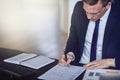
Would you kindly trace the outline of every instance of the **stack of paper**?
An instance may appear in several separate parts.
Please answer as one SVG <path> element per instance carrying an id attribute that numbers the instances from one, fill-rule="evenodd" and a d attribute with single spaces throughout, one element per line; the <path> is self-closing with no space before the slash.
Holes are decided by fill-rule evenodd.
<path id="1" fill-rule="evenodd" d="M 36 54 L 35 54 L 21 53 L 21 54 L 14 56 L 4 60 L 4 62 L 13 63 L 13 64 L 17 64 L 29 67 L 34 69 L 38 69 L 42 67 L 55 61 L 55 60 L 52 59 L 45 56 L 43 56 L 39 55 L 39 56 Z"/>
<path id="2" fill-rule="evenodd" d="M 51 69 L 41 76 L 38 77 L 38 79 L 51 80 L 75 80 L 85 69 L 83 67 L 70 65 L 71 66 L 63 66 L 57 65 Z"/>

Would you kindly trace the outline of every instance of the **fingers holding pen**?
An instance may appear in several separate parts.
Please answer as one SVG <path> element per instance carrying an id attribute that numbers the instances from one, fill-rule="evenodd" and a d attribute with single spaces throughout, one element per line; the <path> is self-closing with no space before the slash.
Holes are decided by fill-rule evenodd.
<path id="1" fill-rule="evenodd" d="M 66 63 L 67 61 L 67 65 L 69 65 L 73 59 L 73 56 L 71 54 L 67 54 L 66 58 L 67 57 Z"/>
<path id="2" fill-rule="evenodd" d="M 67 64 L 66 59 L 64 58 L 66 58 L 64 54 L 63 53 L 60 57 L 59 61 L 59 65 L 62 65 L 63 66 Z"/>
<path id="3" fill-rule="evenodd" d="M 73 59 L 73 56 L 70 54 L 64 55 L 66 54 L 62 54 L 59 60 L 59 65 L 64 65 L 62 66 L 69 65 Z"/>

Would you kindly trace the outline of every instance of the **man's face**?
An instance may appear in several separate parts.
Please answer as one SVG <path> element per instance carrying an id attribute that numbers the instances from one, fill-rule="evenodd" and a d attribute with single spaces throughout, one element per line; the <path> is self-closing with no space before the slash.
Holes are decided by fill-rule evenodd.
<path id="1" fill-rule="evenodd" d="M 107 8 L 103 6 L 103 4 L 99 1 L 101 0 L 99 0 L 97 4 L 93 5 L 92 6 L 84 2 L 83 5 L 83 7 L 86 12 L 87 18 L 93 21 L 95 21 L 99 19 L 103 16 L 107 9 Z"/>

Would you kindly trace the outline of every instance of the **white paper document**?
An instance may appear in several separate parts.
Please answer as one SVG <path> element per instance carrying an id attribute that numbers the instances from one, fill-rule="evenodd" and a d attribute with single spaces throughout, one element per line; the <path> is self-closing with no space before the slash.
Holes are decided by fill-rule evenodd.
<path id="1" fill-rule="evenodd" d="M 42 67 L 55 61 L 55 60 L 49 58 L 45 56 L 37 56 L 37 57 L 27 60 L 21 63 L 21 65 L 22 65 L 36 69 L 38 69 Z"/>
<path id="2" fill-rule="evenodd" d="M 31 54 L 25 53 L 21 53 L 21 54 L 14 56 L 4 60 L 4 62 L 14 63 L 15 64 L 19 64 L 24 61 L 34 57 L 38 55 L 37 54 L 29 53 Z"/>
<path id="3" fill-rule="evenodd" d="M 97 69 L 95 70 L 88 70 L 86 71 L 84 76 L 83 79 L 83 80 L 120 80 L 120 78 L 120 77 L 117 76 L 120 76 L 120 71 L 120 70 L 116 70 L 104 69 Z M 117 79 L 118 77 L 119 79 Z M 101 79 L 101 77 L 102 77 L 102 78 Z M 110 78 L 111 76 L 111 79 Z M 104 79 L 105 78 L 107 79 Z M 108 79 L 108 78 L 109 78 L 110 79 Z M 113 78 L 114 79 L 112 79 L 112 78 Z"/>
<path id="4" fill-rule="evenodd" d="M 70 65 L 71 66 L 63 66 L 57 65 L 42 75 L 38 77 L 38 79 L 51 80 L 75 80 L 85 69 L 83 67 Z"/>

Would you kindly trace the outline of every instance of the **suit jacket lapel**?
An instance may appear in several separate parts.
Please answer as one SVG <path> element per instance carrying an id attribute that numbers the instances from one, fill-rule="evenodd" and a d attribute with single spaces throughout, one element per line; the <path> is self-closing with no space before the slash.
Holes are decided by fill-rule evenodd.
<path id="1" fill-rule="evenodd" d="M 82 5 L 84 4 L 81 2 L 81 6 L 80 4 L 77 9 L 78 13 L 77 11 L 76 22 L 77 30 L 79 41 L 78 39 L 80 48 L 80 54 L 81 52 L 80 57 L 82 54 L 84 45 L 85 39 L 86 34 L 89 21 L 87 18 L 86 13 L 84 10 Z"/>
<path id="2" fill-rule="evenodd" d="M 80 53 L 84 52 L 83 51 L 85 40 L 87 30 L 89 21 L 87 18 L 83 18 L 85 19 L 83 20 L 81 25 L 79 26 L 82 26 L 79 32 L 79 37 L 80 45 L 81 51 L 80 49 L 81 52 Z"/>

